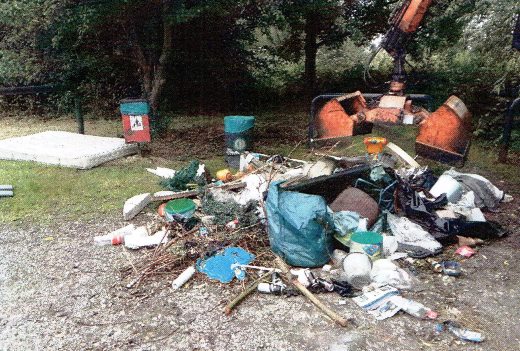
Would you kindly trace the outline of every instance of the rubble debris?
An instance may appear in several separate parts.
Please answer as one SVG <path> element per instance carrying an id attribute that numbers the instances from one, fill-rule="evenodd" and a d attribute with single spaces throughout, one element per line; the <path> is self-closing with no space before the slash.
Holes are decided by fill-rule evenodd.
<path id="1" fill-rule="evenodd" d="M 435 328 L 436 332 L 440 333 L 446 330 L 450 331 L 452 333 L 460 339 L 464 341 L 468 341 L 477 343 L 482 342 L 486 339 L 481 333 L 469 330 L 464 328 L 458 323 L 454 321 L 449 320 L 442 323 L 438 323 Z"/>
<path id="2" fill-rule="evenodd" d="M 172 283 L 172 288 L 173 290 L 177 290 L 181 288 L 184 284 L 192 278 L 196 271 L 195 266 L 190 266 L 180 274 Z"/>
<path id="3" fill-rule="evenodd" d="M 218 280 L 222 283 L 230 283 L 236 275 L 235 270 L 231 268 L 233 264 L 239 263 L 240 264 L 248 264 L 254 260 L 255 256 L 239 247 L 229 247 L 202 259 L 199 258 L 196 263 L 196 267 L 199 272 L 206 274 L 209 278 Z"/>
<path id="4" fill-rule="evenodd" d="M 177 171 L 169 168 L 160 167 L 156 167 L 155 169 L 150 168 L 146 168 L 147 171 L 162 178 L 166 179 L 174 177 Z"/>
<path id="5" fill-rule="evenodd" d="M 139 213 L 150 203 L 152 199 L 152 195 L 149 193 L 144 193 L 135 196 L 127 200 L 124 205 L 123 210 L 123 214 L 124 220 L 130 220 L 136 216 Z"/>

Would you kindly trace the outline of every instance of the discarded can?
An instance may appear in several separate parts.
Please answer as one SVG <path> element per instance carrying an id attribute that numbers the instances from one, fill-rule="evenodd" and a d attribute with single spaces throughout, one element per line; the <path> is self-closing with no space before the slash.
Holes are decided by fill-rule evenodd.
<path id="1" fill-rule="evenodd" d="M 436 261 L 431 259 L 427 259 L 427 260 L 431 265 L 434 272 L 439 273 L 443 272 L 443 267 L 440 263 Z"/>
<path id="2" fill-rule="evenodd" d="M 453 261 L 445 261 L 441 263 L 442 267 L 442 272 L 447 275 L 452 276 L 460 276 L 462 272 L 462 269 L 460 263 Z"/>
<path id="3" fill-rule="evenodd" d="M 257 290 L 262 293 L 280 295 L 284 292 L 285 288 L 285 286 L 280 284 L 268 283 L 259 283 Z"/>

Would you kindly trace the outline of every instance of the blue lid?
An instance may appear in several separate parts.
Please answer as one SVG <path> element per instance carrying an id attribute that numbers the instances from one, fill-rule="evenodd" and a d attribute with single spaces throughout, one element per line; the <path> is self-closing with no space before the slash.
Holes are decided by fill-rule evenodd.
<path id="1" fill-rule="evenodd" d="M 239 133 L 244 132 L 254 127 L 255 117 L 253 116 L 225 116 L 224 121 L 225 133 Z"/>
<path id="2" fill-rule="evenodd" d="M 146 100 L 142 99 L 126 99 L 121 101 L 120 102 L 120 110 L 122 114 L 127 115 L 144 115 L 149 114 L 150 110 L 149 104 Z"/>

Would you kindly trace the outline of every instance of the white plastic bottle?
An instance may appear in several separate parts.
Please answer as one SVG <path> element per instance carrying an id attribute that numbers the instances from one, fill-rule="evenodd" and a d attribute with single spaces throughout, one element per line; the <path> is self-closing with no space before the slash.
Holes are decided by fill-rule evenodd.
<path id="1" fill-rule="evenodd" d="M 134 225 L 131 224 L 124 227 L 114 231 L 108 234 L 94 237 L 94 243 L 101 246 L 108 245 L 118 245 L 124 243 L 124 237 L 133 233 L 136 229 Z"/>

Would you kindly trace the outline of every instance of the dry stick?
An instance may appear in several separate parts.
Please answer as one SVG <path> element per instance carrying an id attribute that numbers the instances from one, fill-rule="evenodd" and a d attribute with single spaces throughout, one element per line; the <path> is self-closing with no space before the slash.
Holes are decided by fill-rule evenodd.
<path id="1" fill-rule="evenodd" d="M 304 286 L 296 279 L 292 279 L 291 274 L 287 265 L 281 258 L 277 256 L 275 260 L 277 265 L 282 271 L 286 279 L 289 281 L 304 295 L 315 305 L 330 318 L 343 327 L 348 327 L 348 321 L 325 305 Z"/>
<path id="2" fill-rule="evenodd" d="M 234 307 L 236 307 L 239 303 L 256 289 L 260 282 L 271 275 L 272 271 L 269 271 L 256 280 L 247 287 L 226 306 L 224 311 L 226 315 L 229 315 Z"/>

